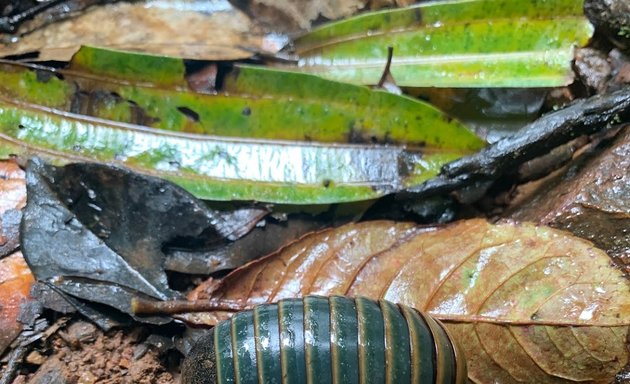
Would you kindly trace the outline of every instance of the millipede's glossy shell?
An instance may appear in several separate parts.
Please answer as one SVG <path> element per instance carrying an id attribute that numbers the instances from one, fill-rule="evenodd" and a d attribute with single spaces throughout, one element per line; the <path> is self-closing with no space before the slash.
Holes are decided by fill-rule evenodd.
<path id="1" fill-rule="evenodd" d="M 184 362 L 182 368 L 182 384 L 216 383 L 289 383 L 335 383 L 339 384 L 380 383 L 402 384 L 407 383 L 466 383 L 466 365 L 460 351 L 453 343 L 441 323 L 406 306 L 363 298 L 309 296 L 302 299 L 287 299 L 274 304 L 259 305 L 252 310 L 235 314 L 232 318 L 217 325 L 212 332 L 198 342 Z"/>

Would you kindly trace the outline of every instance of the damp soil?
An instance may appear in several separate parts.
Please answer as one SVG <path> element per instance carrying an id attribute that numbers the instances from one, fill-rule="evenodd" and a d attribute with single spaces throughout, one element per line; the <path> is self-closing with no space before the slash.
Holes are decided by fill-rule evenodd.
<path id="1" fill-rule="evenodd" d="M 117 383 L 164 384 L 179 383 L 178 367 L 180 362 L 180 355 L 175 351 L 161 352 L 160 347 L 146 343 L 150 336 L 144 327 L 114 330 L 104 333 L 90 323 L 83 321 L 76 321 L 56 332 L 46 344 L 32 350 L 27 356 L 24 368 L 14 380 L 14 384 L 30 383 L 35 384 L 66 384 Z"/>

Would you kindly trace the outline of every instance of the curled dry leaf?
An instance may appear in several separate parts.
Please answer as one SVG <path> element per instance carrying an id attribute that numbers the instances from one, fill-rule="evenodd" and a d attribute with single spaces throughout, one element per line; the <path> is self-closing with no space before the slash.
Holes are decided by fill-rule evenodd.
<path id="1" fill-rule="evenodd" d="M 243 14 L 225 5 L 218 9 L 216 2 L 177 0 L 128 3 L 124 2 L 90 8 L 77 17 L 51 24 L 25 36 L 16 42 L 0 46 L 0 55 L 5 56 L 40 51 L 39 60 L 69 60 L 81 45 L 94 45 L 120 49 L 133 50 L 184 57 L 214 60 L 230 60 L 250 57 L 253 51 L 263 51 L 265 42 L 261 34 L 256 34 L 250 20 Z"/>
<path id="2" fill-rule="evenodd" d="M 13 341 L 18 336 L 22 329 L 22 325 L 18 320 L 22 306 L 31 300 L 29 292 L 34 280 L 33 276 L 21 253 L 17 252 L 1 260 L 0 261 L 0 356 Z"/>
<path id="3" fill-rule="evenodd" d="M 209 294 L 202 286 L 190 295 L 191 299 L 223 299 L 234 300 L 246 306 L 310 294 L 364 296 L 387 299 L 425 311 L 444 321 L 463 346 L 468 360 L 469 378 L 476 383 L 507 383 L 520 382 L 559 383 L 577 381 L 610 382 L 629 359 L 625 344 L 630 318 L 630 287 L 620 271 L 611 267 L 609 257 L 590 243 L 554 229 L 526 224 L 509 224 L 492 225 L 482 220 L 468 220 L 437 229 L 423 229 L 410 224 L 381 221 L 347 225 L 335 230 L 327 230 L 310 235 L 278 252 L 235 271 Z M 188 321 L 211 323 L 225 317 L 226 313 L 183 314 Z"/>
<path id="4" fill-rule="evenodd" d="M 257 20 L 274 27 L 274 30 L 296 31 L 300 29 L 305 30 L 311 27 L 311 23 L 321 17 L 329 19 L 335 19 L 350 16 L 366 6 L 367 0 L 258 0 L 232 1 Z"/>

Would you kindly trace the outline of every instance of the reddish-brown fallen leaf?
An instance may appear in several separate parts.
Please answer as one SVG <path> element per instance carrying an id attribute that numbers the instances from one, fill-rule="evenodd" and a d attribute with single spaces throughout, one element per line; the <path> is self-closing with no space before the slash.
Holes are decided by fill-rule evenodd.
<path id="1" fill-rule="evenodd" d="M 0 161 L 0 258 L 10 254 L 18 248 L 19 244 L 19 227 L 21 219 L 21 209 L 26 205 L 26 196 L 25 175 L 23 170 L 13 161 Z"/>
<path id="2" fill-rule="evenodd" d="M 24 171 L 13 161 L 0 161 L 0 216 L 4 214 L 7 210 L 14 209 L 20 210 L 26 205 L 26 191 Z"/>
<path id="3" fill-rule="evenodd" d="M 22 325 L 18 320 L 21 309 L 24 305 L 31 301 L 30 294 L 31 285 L 33 284 L 34 278 L 20 251 L 0 260 L 0 356 L 19 334 L 22 329 Z"/>
<path id="4" fill-rule="evenodd" d="M 607 255 L 588 242 L 554 229 L 526 224 L 508 224 L 492 225 L 482 220 L 469 220 L 433 230 L 423 230 L 412 225 L 381 221 L 347 225 L 335 230 L 328 230 L 310 235 L 272 255 L 249 264 L 227 276 L 213 292 L 205 292 L 202 287 L 191 294 L 190 299 L 220 298 L 239 302 L 246 306 L 310 294 L 343 294 L 387 299 L 423 310 L 444 321 L 462 344 L 467 355 L 470 380 L 480 383 L 513 383 L 517 382 L 560 383 L 576 381 L 610 382 L 628 360 L 625 341 L 630 321 L 630 286 L 619 270 L 613 268 Z M 226 313 L 184 314 L 185 320 L 212 323 L 225 317 Z"/>

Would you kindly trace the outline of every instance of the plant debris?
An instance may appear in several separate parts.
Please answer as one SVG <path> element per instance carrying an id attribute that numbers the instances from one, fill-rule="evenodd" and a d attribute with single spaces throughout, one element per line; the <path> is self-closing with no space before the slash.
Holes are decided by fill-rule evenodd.
<path id="1" fill-rule="evenodd" d="M 30 294 L 31 287 L 34 282 L 34 278 L 21 253 L 17 252 L 0 260 L 0 356 L 5 350 L 21 332 L 24 324 L 20 321 L 23 310 L 28 310 L 28 306 L 32 301 Z M 23 320 L 26 322 L 31 319 Z"/>
<path id="2" fill-rule="evenodd" d="M 474 154 L 452 162 L 443 167 L 439 176 L 415 187 L 409 188 L 406 192 L 399 194 L 399 198 L 408 198 L 419 199 L 423 197 L 438 194 L 444 194 L 459 190 L 464 192 L 459 194 L 462 200 L 474 201 L 484 193 L 475 192 L 472 197 L 466 196 L 465 188 L 478 184 L 487 189 L 500 177 L 510 175 L 522 164 L 536 157 L 546 154 L 554 148 L 579 136 L 591 134 L 630 121 L 630 88 L 627 87 L 607 95 L 598 95 L 590 98 L 578 100 L 565 108 L 547 114 L 522 129 L 513 136 L 505 138 Z"/>
<path id="3" fill-rule="evenodd" d="M 183 314 L 177 317 L 199 324 L 212 325 L 228 316 L 224 309 L 243 309 L 285 298 L 300 297 L 311 294 L 361 296 L 408 305 L 442 320 L 461 343 L 468 361 L 469 379 L 478 382 L 491 382 L 497 377 L 506 382 L 531 381 L 539 383 L 554 383 L 557 377 L 568 377 L 576 381 L 610 382 L 629 359 L 626 342 L 630 321 L 630 284 L 621 271 L 612 266 L 607 255 L 587 241 L 548 227 L 525 224 L 503 223 L 494 226 L 478 218 L 435 228 L 422 228 L 409 223 L 377 221 L 352 224 L 311 234 L 271 255 L 235 270 L 218 284 L 211 280 L 207 286 L 202 284 L 189 295 L 190 302 L 161 302 L 150 305 L 136 300 L 135 309 L 211 310 L 215 312 Z"/>
<path id="4" fill-rule="evenodd" d="M 109 305 L 130 315 L 129 301 L 132 296 L 138 294 L 161 299 L 176 298 L 179 294 L 169 288 L 164 267 L 164 245 L 178 238 L 204 236 L 217 241 L 237 239 L 246 233 L 242 228 L 251 228 L 266 210 L 248 208 L 241 211 L 222 213 L 210 209 L 180 188 L 160 179 L 138 175 L 125 170 L 92 164 L 75 164 L 60 168 L 45 165 L 37 159 L 27 167 L 27 186 L 29 198 L 24 214 L 22 233 L 23 249 L 29 264 L 38 280 L 44 282 L 60 293 L 87 301 Z M 88 305 L 83 311 L 90 310 L 103 313 L 101 307 Z M 144 321 L 164 321 L 145 317 Z"/>
<path id="5" fill-rule="evenodd" d="M 609 147 L 586 154 L 567 167 L 565 171 L 543 184 L 541 190 L 534 194 L 531 199 L 513 208 L 512 212 L 508 214 L 511 218 L 523 221 L 531 221 L 570 231 L 577 236 L 591 240 L 628 270 L 630 263 L 630 191 L 630 126 L 620 132 Z"/>

